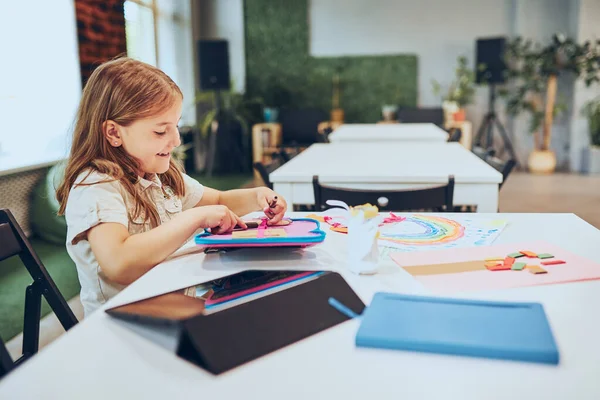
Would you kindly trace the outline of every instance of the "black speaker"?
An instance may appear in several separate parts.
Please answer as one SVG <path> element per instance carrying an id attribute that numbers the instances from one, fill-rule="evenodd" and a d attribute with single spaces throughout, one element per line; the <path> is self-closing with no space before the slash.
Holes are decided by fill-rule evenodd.
<path id="1" fill-rule="evenodd" d="M 506 40 L 503 36 L 496 38 L 492 38 L 478 39 L 476 47 L 476 79 L 478 84 L 500 84 L 505 82 L 505 78 L 504 74 L 506 67 L 504 59 Z"/>
<path id="2" fill-rule="evenodd" d="M 200 40 L 197 44 L 199 61 L 200 79 L 200 86 L 201 90 L 230 90 L 230 73 L 229 66 L 228 43 L 226 40 Z"/>

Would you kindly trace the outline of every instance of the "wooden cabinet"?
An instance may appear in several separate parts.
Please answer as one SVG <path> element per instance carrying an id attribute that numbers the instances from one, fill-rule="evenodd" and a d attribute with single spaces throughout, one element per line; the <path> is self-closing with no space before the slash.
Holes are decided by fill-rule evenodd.
<path id="1" fill-rule="evenodd" d="M 273 153 L 279 152 L 282 142 L 282 131 L 280 123 L 261 123 L 259 124 L 255 124 L 252 129 L 252 141 L 253 163 L 257 162 L 261 162 L 264 164 L 268 164 L 271 162 Z M 260 175 L 254 170 L 255 177 L 260 178 Z"/>

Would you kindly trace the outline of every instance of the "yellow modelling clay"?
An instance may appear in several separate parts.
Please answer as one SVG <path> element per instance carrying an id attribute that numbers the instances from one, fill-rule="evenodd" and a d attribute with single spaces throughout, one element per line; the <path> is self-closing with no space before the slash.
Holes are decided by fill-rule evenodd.
<path id="1" fill-rule="evenodd" d="M 352 216 L 356 216 L 359 211 L 363 211 L 364 215 L 364 218 L 368 219 L 373 218 L 377 216 L 379 211 L 377 207 L 368 203 L 367 204 L 351 207 L 351 212 Z"/>

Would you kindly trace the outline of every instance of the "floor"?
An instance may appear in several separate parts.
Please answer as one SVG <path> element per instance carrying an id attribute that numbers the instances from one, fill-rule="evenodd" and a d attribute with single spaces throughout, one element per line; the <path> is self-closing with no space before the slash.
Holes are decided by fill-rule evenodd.
<path id="1" fill-rule="evenodd" d="M 516 172 L 511 174 L 500 191 L 500 212 L 547 213 L 574 213 L 600 230 L 600 175 L 585 175 L 557 174 L 542 176 Z"/>
<path id="2" fill-rule="evenodd" d="M 556 174 L 544 176 L 515 172 L 507 180 L 500 192 L 500 212 L 531 213 L 535 212 L 548 213 L 574 213 L 600 230 L 600 175 L 594 176 L 563 174 Z M 52 314 L 42 320 L 41 327 L 40 348 L 62 334 L 63 329 Z M 20 354 L 21 336 L 19 335 L 8 343 L 9 350 L 15 359 Z M 69 302 L 79 320 L 83 317 L 82 308 L 78 296 Z"/>

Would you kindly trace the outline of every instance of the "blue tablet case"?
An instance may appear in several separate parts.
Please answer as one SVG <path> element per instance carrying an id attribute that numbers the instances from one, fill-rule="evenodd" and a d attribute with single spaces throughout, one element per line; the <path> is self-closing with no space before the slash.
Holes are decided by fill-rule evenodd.
<path id="1" fill-rule="evenodd" d="M 559 364 L 559 354 L 542 305 L 538 303 L 516 303 L 466 300 L 403 295 L 388 293 L 377 293 L 362 315 L 362 321 L 356 337 L 356 345 L 362 347 L 372 347 L 501 359 L 553 364 Z"/>

